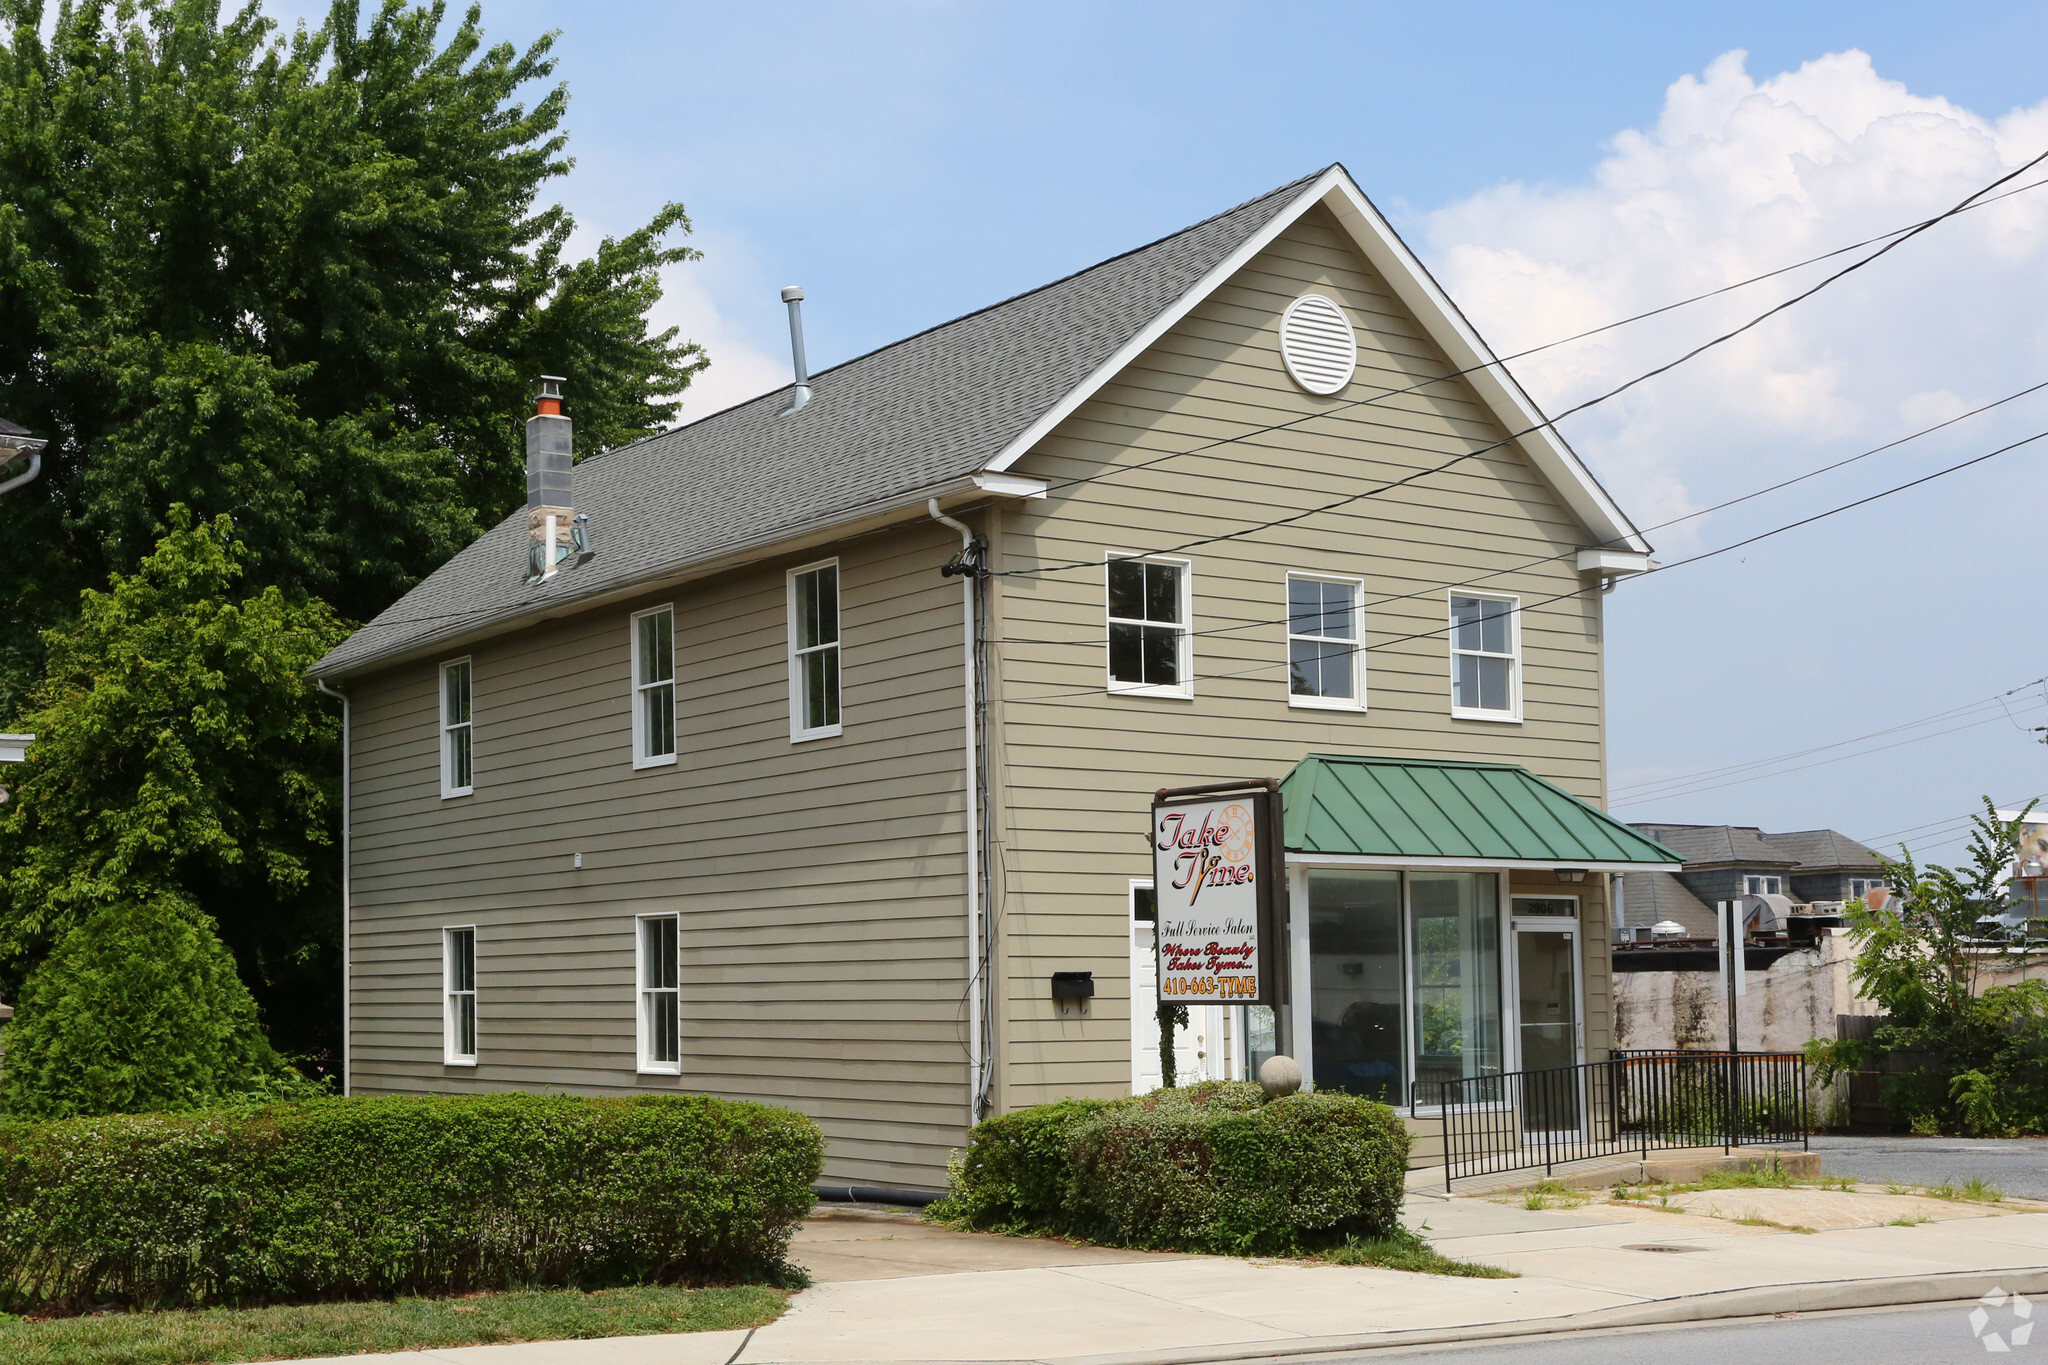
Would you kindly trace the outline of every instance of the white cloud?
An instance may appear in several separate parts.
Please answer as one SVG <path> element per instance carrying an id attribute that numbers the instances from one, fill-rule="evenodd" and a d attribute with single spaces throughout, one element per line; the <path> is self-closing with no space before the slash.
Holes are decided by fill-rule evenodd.
<path id="1" fill-rule="evenodd" d="M 1672 84 L 1654 127 L 1620 133 L 1584 185 L 1503 185 L 1428 215 L 1423 228 L 1446 285 L 1501 353 L 1517 351 L 1930 217 L 2048 148 L 2048 102 L 1992 119 L 1880 77 L 1862 51 L 1835 53 L 1762 81 L 1749 76 L 1739 50 Z M 1639 521 L 1653 523 L 1860 442 L 1873 445 L 2048 376 L 2048 186 L 1948 221 L 1754 331 L 1565 425 Z M 1809 286 L 1854 257 L 1841 257 L 1679 312 L 1518 361 L 1513 368 L 1553 411 L 1613 387 Z M 1684 546 L 1696 530 L 1660 537 L 1667 547 Z M 1956 435 L 1992 444 L 1966 425 Z M 2048 178 L 2045 166 L 2014 183 Z"/>

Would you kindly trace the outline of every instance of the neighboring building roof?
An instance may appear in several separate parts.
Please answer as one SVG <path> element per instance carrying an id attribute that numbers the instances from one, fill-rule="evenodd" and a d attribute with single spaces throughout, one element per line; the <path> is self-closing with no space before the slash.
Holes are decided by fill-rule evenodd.
<path id="1" fill-rule="evenodd" d="M 472 640 L 538 618 L 723 568 L 807 535 L 923 504 L 928 496 L 973 491 L 997 476 L 1304 212 L 1326 205 L 1420 323 L 1608 553 L 1635 561 L 1621 571 L 1646 569 L 1649 547 L 1340 165 L 1332 166 L 1134 251 L 810 376 L 813 398 L 803 410 L 782 418 L 786 388 L 581 463 L 574 470 L 573 502 L 589 519 L 594 558 L 532 587 L 524 583 L 524 509 L 501 522 L 321 660 L 314 674 L 336 677 Z"/>
<path id="2" fill-rule="evenodd" d="M 0 436 L 20 436 L 29 434 L 27 429 L 5 418 L 0 418 Z"/>
<path id="3" fill-rule="evenodd" d="M 1415 859 L 1517 862 L 1589 867 L 1679 865 L 1679 856 L 1609 816 L 1517 766 L 1497 763 L 1401 760 L 1337 755 L 1310 755 L 1281 783 L 1288 852 Z"/>
<path id="4" fill-rule="evenodd" d="M 1657 870 L 1624 872 L 1622 880 L 1621 922 L 1626 926 L 1649 927 L 1667 919 L 1683 925 L 1687 937 L 1713 938 L 1717 930 L 1717 916 L 1715 910 L 1697 897 L 1673 873 Z"/>
<path id="5" fill-rule="evenodd" d="M 1756 827 L 1655 824 L 1637 822 L 1634 829 L 1679 853 L 1689 868 L 1721 865 L 1790 868 L 1798 861 L 1792 854 L 1767 842 Z"/>
<path id="6" fill-rule="evenodd" d="M 1802 874 L 1835 871 L 1879 871 L 1881 864 L 1878 855 L 1866 846 L 1834 830 L 1817 829 L 1782 834 L 1766 833 L 1761 836 L 1765 843 L 1796 859 L 1795 872 Z"/>

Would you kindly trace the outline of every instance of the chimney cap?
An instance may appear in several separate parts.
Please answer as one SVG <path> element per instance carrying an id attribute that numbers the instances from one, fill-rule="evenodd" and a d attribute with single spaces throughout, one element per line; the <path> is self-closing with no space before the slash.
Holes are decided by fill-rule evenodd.
<path id="1" fill-rule="evenodd" d="M 557 398 L 561 397 L 561 387 L 566 381 L 564 376 L 540 375 L 536 383 L 536 392 L 538 397 L 550 397 Z"/>
<path id="2" fill-rule="evenodd" d="M 803 301 L 804 297 L 804 289 L 800 284 L 783 287 L 779 294 L 784 303 Z"/>

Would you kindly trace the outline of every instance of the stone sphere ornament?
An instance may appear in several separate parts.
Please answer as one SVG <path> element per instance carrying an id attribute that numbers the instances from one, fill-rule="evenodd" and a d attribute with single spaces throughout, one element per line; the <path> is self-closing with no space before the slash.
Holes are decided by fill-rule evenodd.
<path id="1" fill-rule="evenodd" d="M 1291 1095 L 1299 1091 L 1303 1082 L 1303 1075 L 1299 1064 L 1293 1059 L 1283 1054 L 1277 1054 L 1268 1058 L 1259 1068 L 1258 1083 L 1269 1100 Z"/>

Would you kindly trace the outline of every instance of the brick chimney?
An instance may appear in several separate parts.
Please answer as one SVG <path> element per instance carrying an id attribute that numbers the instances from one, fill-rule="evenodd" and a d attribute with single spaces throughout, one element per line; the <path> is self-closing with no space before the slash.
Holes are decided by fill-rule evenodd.
<path id="1" fill-rule="evenodd" d="M 528 582 L 537 582 L 551 576 L 577 549 L 573 542 L 572 461 L 572 421 L 562 413 L 562 377 L 542 375 L 538 380 L 536 414 L 526 422 L 526 476 L 528 499 Z"/>

